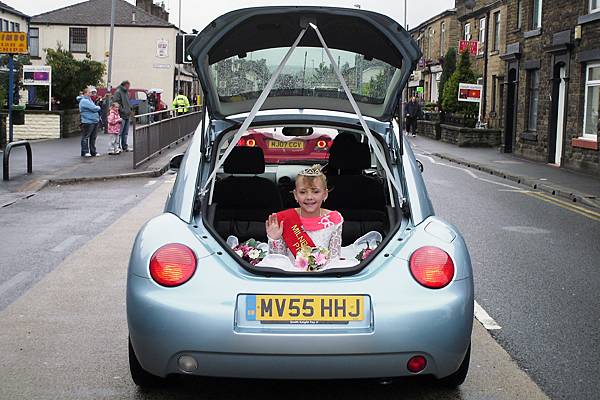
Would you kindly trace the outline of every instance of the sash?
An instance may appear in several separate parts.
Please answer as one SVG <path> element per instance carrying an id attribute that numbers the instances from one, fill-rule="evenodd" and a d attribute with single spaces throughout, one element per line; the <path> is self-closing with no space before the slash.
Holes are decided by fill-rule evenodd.
<path id="1" fill-rule="evenodd" d="M 287 246 L 295 257 L 298 252 L 304 246 L 315 247 L 314 243 L 308 234 L 302 230 L 302 225 L 298 214 L 295 209 L 289 209 L 277 213 L 277 217 L 279 221 L 283 221 L 283 232 L 282 237 Z"/>

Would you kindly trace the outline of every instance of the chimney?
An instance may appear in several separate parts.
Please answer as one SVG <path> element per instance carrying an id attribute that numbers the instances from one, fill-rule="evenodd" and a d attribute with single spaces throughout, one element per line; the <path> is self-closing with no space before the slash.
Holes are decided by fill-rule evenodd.
<path id="1" fill-rule="evenodd" d="M 149 13 L 151 13 L 152 10 L 153 0 L 136 0 L 136 7 L 140 8 Z"/>
<path id="2" fill-rule="evenodd" d="M 136 13 L 135 9 L 132 13 L 132 23 L 135 24 L 136 22 Z"/>

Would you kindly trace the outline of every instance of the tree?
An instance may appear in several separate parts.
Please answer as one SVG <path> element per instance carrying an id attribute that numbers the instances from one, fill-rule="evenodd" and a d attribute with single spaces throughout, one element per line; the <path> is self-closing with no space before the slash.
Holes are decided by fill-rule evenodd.
<path id="1" fill-rule="evenodd" d="M 95 86 L 99 85 L 104 74 L 105 70 L 105 64 L 91 60 L 91 55 L 88 53 L 83 61 L 76 60 L 70 52 L 66 50 L 65 51 L 59 43 L 58 49 L 45 49 L 47 64 L 52 67 L 52 87 L 53 95 L 60 103 L 62 109 L 72 108 L 77 105 L 76 98 L 83 89 L 88 86 Z"/>
<path id="2" fill-rule="evenodd" d="M 4 108 L 8 106 L 8 97 L 9 75 L 8 71 L 9 57 L 8 55 L 2 55 L 0 58 L 0 67 L 3 71 L 0 71 L 0 108 Z M 29 65 L 31 64 L 29 55 L 18 55 L 14 57 L 14 89 L 15 93 L 14 102 L 18 104 L 18 92 L 23 86 L 21 80 L 23 74 L 22 69 L 23 65 Z"/>
<path id="3" fill-rule="evenodd" d="M 441 104 L 443 99 L 444 87 L 446 83 L 449 79 L 456 69 L 456 48 L 451 47 L 447 52 L 443 60 L 443 71 L 440 79 L 439 88 L 439 98 L 438 102 Z"/>
<path id="4" fill-rule="evenodd" d="M 448 81 L 446 82 L 443 93 L 442 107 L 445 112 L 470 114 L 477 113 L 478 107 L 475 103 L 458 102 L 458 95 L 459 83 L 477 83 L 477 75 L 472 71 L 470 61 L 470 55 L 468 51 L 464 51 L 461 55 L 457 69 L 453 73 Z"/>

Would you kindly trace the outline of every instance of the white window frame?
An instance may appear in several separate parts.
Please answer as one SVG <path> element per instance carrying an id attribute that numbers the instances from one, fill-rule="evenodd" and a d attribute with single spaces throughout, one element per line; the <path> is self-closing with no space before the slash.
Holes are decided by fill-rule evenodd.
<path id="1" fill-rule="evenodd" d="M 589 3 L 589 12 L 592 13 L 596 12 L 600 12 L 600 0 L 590 0 Z"/>
<path id="2" fill-rule="evenodd" d="M 471 40 L 471 25 L 470 23 L 466 23 L 464 26 L 463 36 L 464 40 L 469 41 Z"/>
<path id="3" fill-rule="evenodd" d="M 585 83 L 585 87 L 584 108 L 582 134 L 581 138 L 584 139 L 597 141 L 597 134 L 586 134 L 585 130 L 587 119 L 588 94 L 588 88 L 595 86 L 600 86 L 600 80 L 589 81 L 590 72 L 592 68 L 600 68 L 600 63 L 592 63 L 594 64 L 589 64 L 586 68 Z M 600 105 L 598 110 L 600 113 Z"/>
<path id="4" fill-rule="evenodd" d="M 440 25 L 440 56 L 444 56 L 445 54 L 445 44 L 446 26 L 445 21 L 442 21 Z"/>
<path id="5" fill-rule="evenodd" d="M 478 36 L 479 46 L 478 54 L 483 54 L 486 40 L 486 27 L 487 21 L 485 17 L 479 19 L 479 32 Z"/>
<path id="6" fill-rule="evenodd" d="M 501 32 L 502 26 L 502 22 L 501 13 L 502 12 L 498 11 L 494 13 L 493 12 L 494 32 L 493 31 L 494 36 L 493 45 L 492 44 L 493 51 L 499 51 L 500 49 Z"/>
<path id="7" fill-rule="evenodd" d="M 541 0 L 533 0 L 532 13 L 532 29 L 541 29 L 542 25 L 542 5 L 543 1 Z M 539 10 L 538 13 L 537 17 L 534 21 L 533 19 L 534 15 L 533 14 L 533 10 L 535 9 L 535 5 L 537 2 Z"/>
<path id="8" fill-rule="evenodd" d="M 33 57 L 39 58 L 39 28 L 37 27 L 30 27 L 29 32 L 29 38 L 30 42 L 29 49 L 30 56 Z M 32 49 L 35 49 L 35 54 L 32 53 Z M 35 43 L 35 46 L 32 44 Z"/>

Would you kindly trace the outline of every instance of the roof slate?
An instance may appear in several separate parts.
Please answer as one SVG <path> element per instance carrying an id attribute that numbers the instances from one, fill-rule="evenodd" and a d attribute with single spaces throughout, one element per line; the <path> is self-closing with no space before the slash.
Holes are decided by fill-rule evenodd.
<path id="1" fill-rule="evenodd" d="M 13 14 L 18 15 L 27 19 L 29 16 L 17 10 L 10 6 L 9 6 L 2 2 L 0 2 L 0 10 L 3 10 Z"/>
<path id="2" fill-rule="evenodd" d="M 76 25 L 87 26 L 109 26 L 111 23 L 111 6 L 112 0 L 89 0 L 84 2 L 65 7 L 37 15 L 32 17 L 31 22 L 33 24 Z M 116 0 L 115 26 L 161 27 L 174 27 L 174 25 L 162 19 L 152 15 L 144 10 L 124 0 Z M 134 24 L 132 17 L 134 11 L 136 16 Z"/>

